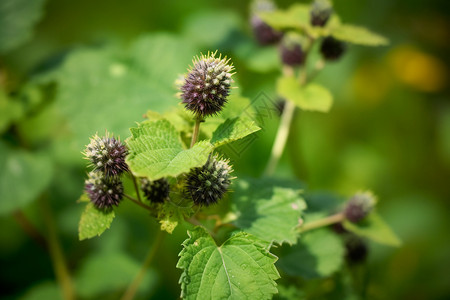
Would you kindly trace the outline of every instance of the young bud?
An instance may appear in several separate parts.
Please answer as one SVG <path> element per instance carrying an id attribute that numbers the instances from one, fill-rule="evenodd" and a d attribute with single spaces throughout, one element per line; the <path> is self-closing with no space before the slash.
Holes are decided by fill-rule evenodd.
<path id="1" fill-rule="evenodd" d="M 164 178 L 159 179 L 157 180 L 151 181 L 146 178 L 141 178 L 140 181 L 141 185 L 141 189 L 142 189 L 146 198 L 150 201 L 154 203 L 162 203 L 168 198 L 169 194 L 169 185 L 168 181 Z"/>
<path id="2" fill-rule="evenodd" d="M 114 176 L 106 177 L 102 172 L 98 171 L 93 171 L 88 174 L 88 178 L 85 182 L 85 191 L 93 204 L 99 209 L 103 209 L 107 210 L 111 209 L 113 205 L 118 206 L 123 196 L 123 184 L 118 176 Z"/>
<path id="3" fill-rule="evenodd" d="M 186 108 L 192 111 L 200 118 L 216 114 L 221 110 L 227 101 L 230 89 L 234 67 L 230 63 L 229 59 L 218 57 L 217 59 L 215 56 L 217 52 L 210 54 L 201 56 L 196 58 L 193 62 L 193 66 L 185 77 L 185 81 L 181 88 L 182 93 L 181 97 Z"/>
<path id="4" fill-rule="evenodd" d="M 325 38 L 324 38 L 321 44 L 320 50 L 324 59 L 332 61 L 335 60 L 339 59 L 345 51 L 346 49 L 346 44 L 330 36 Z"/>
<path id="5" fill-rule="evenodd" d="M 263 45 L 267 45 L 276 44 L 281 38 L 283 34 L 280 32 L 274 29 L 269 25 L 262 20 L 257 14 L 261 12 L 269 12 L 274 10 L 275 6 L 273 2 L 268 0 L 258 0 L 253 3 L 251 9 L 252 13 L 251 20 L 251 26 L 255 37 L 259 44 Z"/>
<path id="6" fill-rule="evenodd" d="M 366 217 L 372 210 L 376 203 L 376 198 L 371 192 L 367 191 L 365 192 L 361 192 L 357 193 L 348 201 L 344 210 L 344 214 L 347 219 L 352 222 L 356 223 L 360 221 Z"/>
<path id="7" fill-rule="evenodd" d="M 292 33 L 286 35 L 283 40 L 280 46 L 281 57 L 283 64 L 290 66 L 298 66 L 303 64 L 306 58 L 306 54 L 305 51 L 308 45 L 306 40 L 302 37 L 296 34 Z"/>
<path id="8" fill-rule="evenodd" d="M 363 262 L 364 262 L 367 257 L 368 253 L 368 248 L 367 244 L 364 240 L 357 236 L 353 234 L 347 236 L 345 242 L 346 254 L 346 258 L 349 264 L 357 264 Z"/>
<path id="9" fill-rule="evenodd" d="M 323 27 L 327 22 L 333 12 L 332 3 L 328 0 L 315 0 L 312 5 L 312 7 L 310 13 L 311 20 L 311 25 Z"/>
<path id="10" fill-rule="evenodd" d="M 90 143 L 86 147 L 84 154 L 86 158 L 90 161 L 95 171 L 102 171 L 107 177 L 116 176 L 129 169 L 125 161 L 126 156 L 128 152 L 126 146 L 113 137 L 109 137 L 108 133 L 103 138 L 96 135 L 92 137 Z"/>
<path id="11" fill-rule="evenodd" d="M 214 156 L 210 156 L 204 166 L 191 169 L 186 178 L 186 194 L 198 205 L 208 206 L 216 203 L 221 199 L 228 190 L 232 178 L 230 175 L 232 168 L 227 160 L 219 159 Z"/>

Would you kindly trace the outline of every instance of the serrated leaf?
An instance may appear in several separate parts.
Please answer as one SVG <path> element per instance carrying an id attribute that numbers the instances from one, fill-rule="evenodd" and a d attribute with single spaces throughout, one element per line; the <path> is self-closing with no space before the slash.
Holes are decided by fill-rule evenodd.
<path id="1" fill-rule="evenodd" d="M 363 27 L 353 25 L 343 24 L 338 26 L 331 31 L 331 35 L 336 39 L 356 44 L 368 46 L 380 46 L 389 44 L 388 39 L 367 29 Z"/>
<path id="2" fill-rule="evenodd" d="M 236 117 L 231 119 L 228 119 L 223 123 L 219 125 L 212 135 L 211 142 L 215 148 L 231 142 L 238 140 L 247 136 L 261 129 L 255 123 L 255 122 L 247 118 Z"/>
<path id="3" fill-rule="evenodd" d="M 296 229 L 301 219 L 302 212 L 306 207 L 304 200 L 299 195 L 300 190 L 284 187 L 274 186 L 270 179 L 256 180 L 244 180 L 240 179 L 234 187 L 235 191 L 233 194 L 233 211 L 238 218 L 234 221 L 235 225 L 243 230 L 271 243 L 274 242 L 280 244 L 286 242 L 290 244 L 295 244 L 298 236 Z"/>
<path id="4" fill-rule="evenodd" d="M 135 277 L 139 272 L 141 268 L 140 263 L 136 261 L 126 254 L 118 252 L 104 252 L 91 255 L 85 260 L 75 277 L 75 285 L 78 295 L 84 298 L 101 299 L 100 295 L 121 292 L 127 287 L 131 279 Z M 139 288 L 139 292 L 146 291 L 154 287 L 156 280 L 156 274 L 149 269 L 145 274 Z"/>
<path id="5" fill-rule="evenodd" d="M 343 224 L 344 228 L 362 237 L 365 237 L 379 243 L 391 246 L 397 247 L 401 245 L 401 241 L 400 240 L 385 221 L 376 213 L 372 212 L 367 217 L 356 224 L 348 221 L 344 221 Z"/>
<path id="6" fill-rule="evenodd" d="M 283 249 L 281 257 L 277 264 L 283 270 L 290 275 L 297 276 L 301 276 L 306 279 L 329 276 L 340 269 L 342 264 L 345 251 L 341 239 L 327 229 L 320 229 L 304 233 L 297 244 L 289 248 Z"/>
<path id="7" fill-rule="evenodd" d="M 31 38 L 33 26 L 40 20 L 43 14 L 43 7 L 46 0 L 2 0 L 0 3 L 0 53 L 5 53 L 19 46 Z"/>
<path id="8" fill-rule="evenodd" d="M 148 178 L 154 180 L 169 176 L 175 177 L 183 173 L 188 172 L 191 168 L 200 166 L 206 163 L 209 153 L 213 150 L 213 146 L 207 141 L 201 141 L 197 143 L 191 149 L 184 149 L 178 133 L 173 125 L 167 120 L 141 122 L 137 128 L 131 128 L 132 137 L 126 140 L 129 151 L 126 161 L 134 175 Z"/>
<path id="9" fill-rule="evenodd" d="M 282 97 L 294 103 L 303 110 L 311 111 L 328 112 L 332 106 L 333 98 L 332 94 L 324 87 L 320 85 L 314 83 L 310 83 L 304 86 L 300 86 L 300 85 L 296 79 L 292 77 L 280 77 L 277 82 L 277 93 Z"/>
<path id="10" fill-rule="evenodd" d="M 274 265 L 277 258 L 267 250 L 268 244 L 249 234 L 242 232 L 238 233 L 218 247 L 203 227 L 197 227 L 193 230 L 188 232 L 189 237 L 183 244 L 183 250 L 179 253 L 180 258 L 177 264 L 177 268 L 183 269 L 180 281 L 182 289 L 182 298 L 187 299 L 271 299 L 273 294 L 277 293 L 275 280 L 280 277 Z"/>
<path id="11" fill-rule="evenodd" d="M 99 236 L 107 229 L 109 229 L 112 222 L 115 216 L 114 210 L 107 211 L 107 212 L 99 210 L 91 203 L 87 203 L 86 207 L 81 216 L 79 224 L 79 241 L 97 236 Z"/>
<path id="12" fill-rule="evenodd" d="M 34 153 L 18 149 L 11 148 L 0 141 L 0 214 L 7 214 L 24 207 L 30 203 L 38 197 L 50 183 L 53 172 L 53 167 L 51 159 L 47 155 L 40 153 Z"/>

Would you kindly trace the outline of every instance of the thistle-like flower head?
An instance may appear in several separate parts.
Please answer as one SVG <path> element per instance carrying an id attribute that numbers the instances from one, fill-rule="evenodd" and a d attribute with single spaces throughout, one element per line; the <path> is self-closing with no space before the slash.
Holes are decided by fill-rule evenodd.
<path id="1" fill-rule="evenodd" d="M 169 184 L 167 180 L 168 179 L 163 178 L 156 180 L 152 181 L 147 179 L 148 178 L 141 178 L 140 180 L 141 188 L 143 191 L 146 198 L 150 201 L 156 203 L 162 203 L 168 198 L 169 194 Z"/>
<path id="2" fill-rule="evenodd" d="M 128 152 L 126 146 L 117 139 L 113 137 L 110 137 L 107 132 L 104 137 L 100 137 L 97 135 L 91 138 L 90 143 L 86 147 L 84 154 L 86 158 L 90 161 L 95 171 L 102 171 L 106 177 L 116 176 L 129 169 L 125 161 L 126 156 Z"/>
<path id="3" fill-rule="evenodd" d="M 255 0 L 251 8 L 252 13 L 251 20 L 251 26 L 255 37 L 259 44 L 264 45 L 268 45 L 277 43 L 283 37 L 283 33 L 274 29 L 269 25 L 262 20 L 257 14 L 261 12 L 268 12 L 272 11 L 276 9 L 275 5 L 272 1 L 266 0 Z"/>
<path id="4" fill-rule="evenodd" d="M 290 66 L 297 66 L 301 65 L 305 62 L 306 56 L 306 51 L 305 51 L 308 47 L 308 41 L 303 37 L 295 33 L 291 32 L 285 35 L 280 46 L 281 59 L 284 64 Z"/>
<path id="5" fill-rule="evenodd" d="M 376 198 L 369 190 L 364 192 L 359 192 L 354 195 L 347 203 L 344 210 L 344 214 L 347 219 L 352 222 L 356 223 L 360 221 L 366 217 L 371 211 L 374 207 L 376 203 Z"/>
<path id="6" fill-rule="evenodd" d="M 325 26 L 330 17 L 333 12 L 333 8 L 331 2 L 328 0 L 315 0 L 312 5 L 312 7 L 310 13 L 311 20 L 311 25 L 315 26 L 319 26 L 321 27 Z"/>
<path id="7" fill-rule="evenodd" d="M 215 57 L 217 52 L 207 54 L 193 59 L 193 66 L 189 69 L 188 73 L 185 77 L 185 81 L 181 88 L 181 95 L 182 101 L 187 109 L 193 112 L 199 118 L 201 118 L 216 114 L 221 110 L 227 101 L 227 98 L 230 93 L 231 84 L 233 81 L 231 78 L 234 67 L 230 63 L 230 59 L 218 57 Z"/>
<path id="8" fill-rule="evenodd" d="M 321 44 L 320 49 L 321 52 L 324 59 L 332 61 L 335 60 L 339 59 L 345 51 L 346 49 L 346 44 L 343 42 L 336 39 L 331 36 L 324 38 Z"/>
<path id="9" fill-rule="evenodd" d="M 88 178 L 85 182 L 85 191 L 93 204 L 99 209 L 107 210 L 112 209 L 113 205 L 118 206 L 123 197 L 123 184 L 118 176 L 114 176 L 106 177 L 102 172 L 98 171 L 93 171 L 88 174 Z"/>
<path id="10" fill-rule="evenodd" d="M 186 191 L 188 196 L 198 205 L 208 206 L 217 203 L 224 195 L 227 192 L 233 178 L 231 176 L 232 168 L 227 160 L 220 159 L 216 156 L 210 156 L 205 165 L 191 169 L 186 178 Z"/>

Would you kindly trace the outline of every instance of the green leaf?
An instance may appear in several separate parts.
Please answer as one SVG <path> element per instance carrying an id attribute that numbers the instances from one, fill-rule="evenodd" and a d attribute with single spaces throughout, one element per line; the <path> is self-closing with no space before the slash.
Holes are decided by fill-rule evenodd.
<path id="1" fill-rule="evenodd" d="M 14 122 L 22 117 L 23 113 L 23 107 L 20 102 L 16 101 L 13 99 L 8 97 L 4 91 L 0 89 L 0 135 Z"/>
<path id="2" fill-rule="evenodd" d="M 40 300 L 44 299 L 49 300 L 63 300 L 63 297 L 59 286 L 55 282 L 47 281 L 38 284 L 34 286 L 26 292 L 24 296 L 19 299 L 24 300 Z"/>
<path id="3" fill-rule="evenodd" d="M 127 287 L 130 282 L 139 272 L 141 268 L 140 263 L 136 261 L 126 254 L 118 252 L 100 252 L 89 256 L 75 276 L 75 284 L 77 292 L 82 298 L 101 299 L 100 295 L 121 292 Z M 141 292 L 148 291 L 154 287 L 156 282 L 156 275 L 154 271 L 150 270 L 146 272 L 138 291 Z"/>
<path id="4" fill-rule="evenodd" d="M 180 222 L 184 221 L 185 216 L 188 216 L 191 211 L 192 211 L 191 207 L 181 207 L 170 201 L 165 201 L 164 204 L 159 207 L 158 212 L 158 218 L 160 225 L 160 229 L 167 232 L 168 232 L 170 235 Z"/>
<path id="5" fill-rule="evenodd" d="M 387 245 L 397 247 L 401 245 L 401 241 L 391 229 L 379 215 L 373 212 L 372 212 L 363 220 L 356 224 L 348 221 L 344 221 L 343 224 L 344 228 L 362 237 L 368 238 L 376 242 Z"/>
<path id="6" fill-rule="evenodd" d="M 214 132 L 211 139 L 211 143 L 214 147 L 218 147 L 231 142 L 238 140 L 247 136 L 261 129 L 255 124 L 255 122 L 247 118 L 236 117 L 231 119 L 227 119 L 224 123 L 220 124 Z"/>
<path id="7" fill-rule="evenodd" d="M 380 46 L 389 44 L 389 40 L 382 36 L 372 32 L 366 28 L 352 25 L 343 24 L 343 25 L 338 26 L 331 31 L 331 35 L 336 39 L 356 44 L 368 46 Z"/>
<path id="8" fill-rule="evenodd" d="M 296 229 L 301 219 L 302 212 L 306 207 L 304 200 L 299 195 L 299 190 L 284 187 L 276 186 L 271 182 L 271 179 L 259 180 L 244 180 L 240 179 L 235 186 L 235 191 L 233 195 L 233 210 L 237 217 L 234 224 L 243 230 L 271 243 L 275 242 L 279 244 L 286 242 L 290 244 L 295 244 L 298 236 Z"/>
<path id="9" fill-rule="evenodd" d="M 200 166 L 206 163 L 209 153 L 213 150 L 213 146 L 207 141 L 201 141 L 189 149 L 183 149 L 179 134 L 174 127 L 166 120 L 160 120 L 140 123 L 139 127 L 130 129 L 132 137 L 126 140 L 129 150 L 129 154 L 126 160 L 134 175 L 139 176 L 148 177 L 151 181 L 164 177 L 170 176 L 175 177 L 183 173 L 188 172 L 191 168 Z"/>
<path id="10" fill-rule="evenodd" d="M 277 258 L 267 250 L 268 244 L 251 235 L 243 232 L 238 233 L 218 247 L 203 227 L 197 227 L 193 230 L 188 232 L 189 237 L 183 244 L 184 249 L 180 252 L 177 267 L 183 270 L 180 280 L 182 291 L 182 298 L 187 299 L 271 299 L 273 294 L 277 293 L 275 280 L 280 277 L 274 265 Z"/>
<path id="11" fill-rule="evenodd" d="M 51 159 L 47 155 L 40 153 L 33 153 L 18 149 L 11 148 L 0 141 L 0 214 L 7 214 L 24 207 L 37 198 L 49 184 L 51 180 L 53 172 L 53 167 Z"/>
<path id="12" fill-rule="evenodd" d="M 61 67 L 47 80 L 54 79 L 58 84 L 57 93 L 55 97 L 55 108 L 67 121 L 65 128 L 66 138 L 58 140 L 57 153 L 61 159 L 74 163 L 81 164 L 80 152 L 88 142 L 90 137 L 97 132 L 101 134 L 106 129 L 118 136 L 125 137 L 129 134 L 128 129 L 134 125 L 136 121 L 141 120 L 144 113 L 150 109 L 161 113 L 180 101 L 175 98 L 176 90 L 174 86 L 174 82 L 180 74 L 184 73 L 196 51 L 191 42 L 177 36 L 162 34 L 154 34 L 141 37 L 126 50 L 112 45 L 97 49 L 83 48 L 75 51 L 68 55 Z"/>
<path id="13" fill-rule="evenodd" d="M 45 0 L 2 0 L 0 3 L 0 53 L 6 53 L 21 45 L 30 39 L 32 35 L 32 28 L 42 17 Z"/>
<path id="14" fill-rule="evenodd" d="M 277 265 L 289 275 L 297 276 L 301 276 L 306 279 L 329 276 L 340 269 L 342 264 L 345 251 L 341 239 L 327 229 L 320 229 L 305 233 L 296 245 L 287 249 L 283 249 L 281 257 Z"/>
<path id="15" fill-rule="evenodd" d="M 294 102 L 297 106 L 303 110 L 315 111 L 324 112 L 328 112 L 332 106 L 333 98 L 331 93 L 324 87 L 320 85 L 313 83 L 308 84 L 305 86 L 301 86 L 295 78 L 291 77 L 280 77 L 277 82 L 277 91 L 280 96 L 285 98 L 290 101 Z"/>
<path id="16" fill-rule="evenodd" d="M 115 216 L 113 209 L 107 212 L 99 210 L 91 203 L 88 203 L 84 211 L 81 216 L 79 224 L 79 241 L 97 236 L 99 236 L 107 229 L 109 229 L 112 222 Z"/>

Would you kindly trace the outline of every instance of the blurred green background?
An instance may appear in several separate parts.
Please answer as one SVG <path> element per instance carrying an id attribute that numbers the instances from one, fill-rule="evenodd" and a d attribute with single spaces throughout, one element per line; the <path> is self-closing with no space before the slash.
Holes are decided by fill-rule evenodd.
<path id="1" fill-rule="evenodd" d="M 83 207 L 76 202 L 82 191 L 86 165 L 80 153 L 92 134 L 108 129 L 125 139 L 131 126 L 149 109 L 163 111 L 177 103 L 173 81 L 184 72 L 194 55 L 216 49 L 232 58 L 237 70 L 236 81 L 240 93 L 252 100 L 263 94 L 276 102 L 275 85 L 280 65 L 276 48 L 261 48 L 254 42 L 249 24 L 249 1 L 173 1 L 0 0 L 0 165 L 2 169 L 0 176 L 0 275 L 2 299 L 59 299 L 59 294 L 48 253 L 28 236 L 20 225 L 24 214 L 41 232 L 47 232 L 44 207 L 48 201 L 80 296 L 87 299 L 116 299 L 136 273 L 157 228 L 156 223 L 136 208 L 124 202 L 111 229 L 100 238 L 79 242 L 77 236 L 78 221 Z M 359 189 L 372 189 L 379 197 L 379 211 L 404 243 L 399 249 L 372 244 L 367 265 L 368 299 L 450 299 L 450 241 L 449 237 L 450 175 L 450 101 L 449 96 L 450 2 L 445 0 L 335 0 L 335 9 L 344 21 L 365 26 L 389 38 L 392 42 L 388 47 L 370 48 L 351 46 L 339 62 L 328 64 L 317 80 L 333 92 L 335 101 L 330 113 L 299 112 L 278 171 L 279 176 L 295 176 L 307 184 L 309 191 L 332 191 L 346 198 Z M 179 296 L 178 278 L 181 272 L 175 267 L 181 242 L 185 239 L 185 230 L 180 228 L 164 242 L 164 250 L 147 276 L 139 294 L 143 298 L 174 299 Z M 237 175 L 260 176 L 269 155 L 279 119 L 274 115 L 267 118 L 258 137 L 248 150 L 233 158 Z M 285 8 L 295 1 L 276 1 L 279 7 Z"/>

